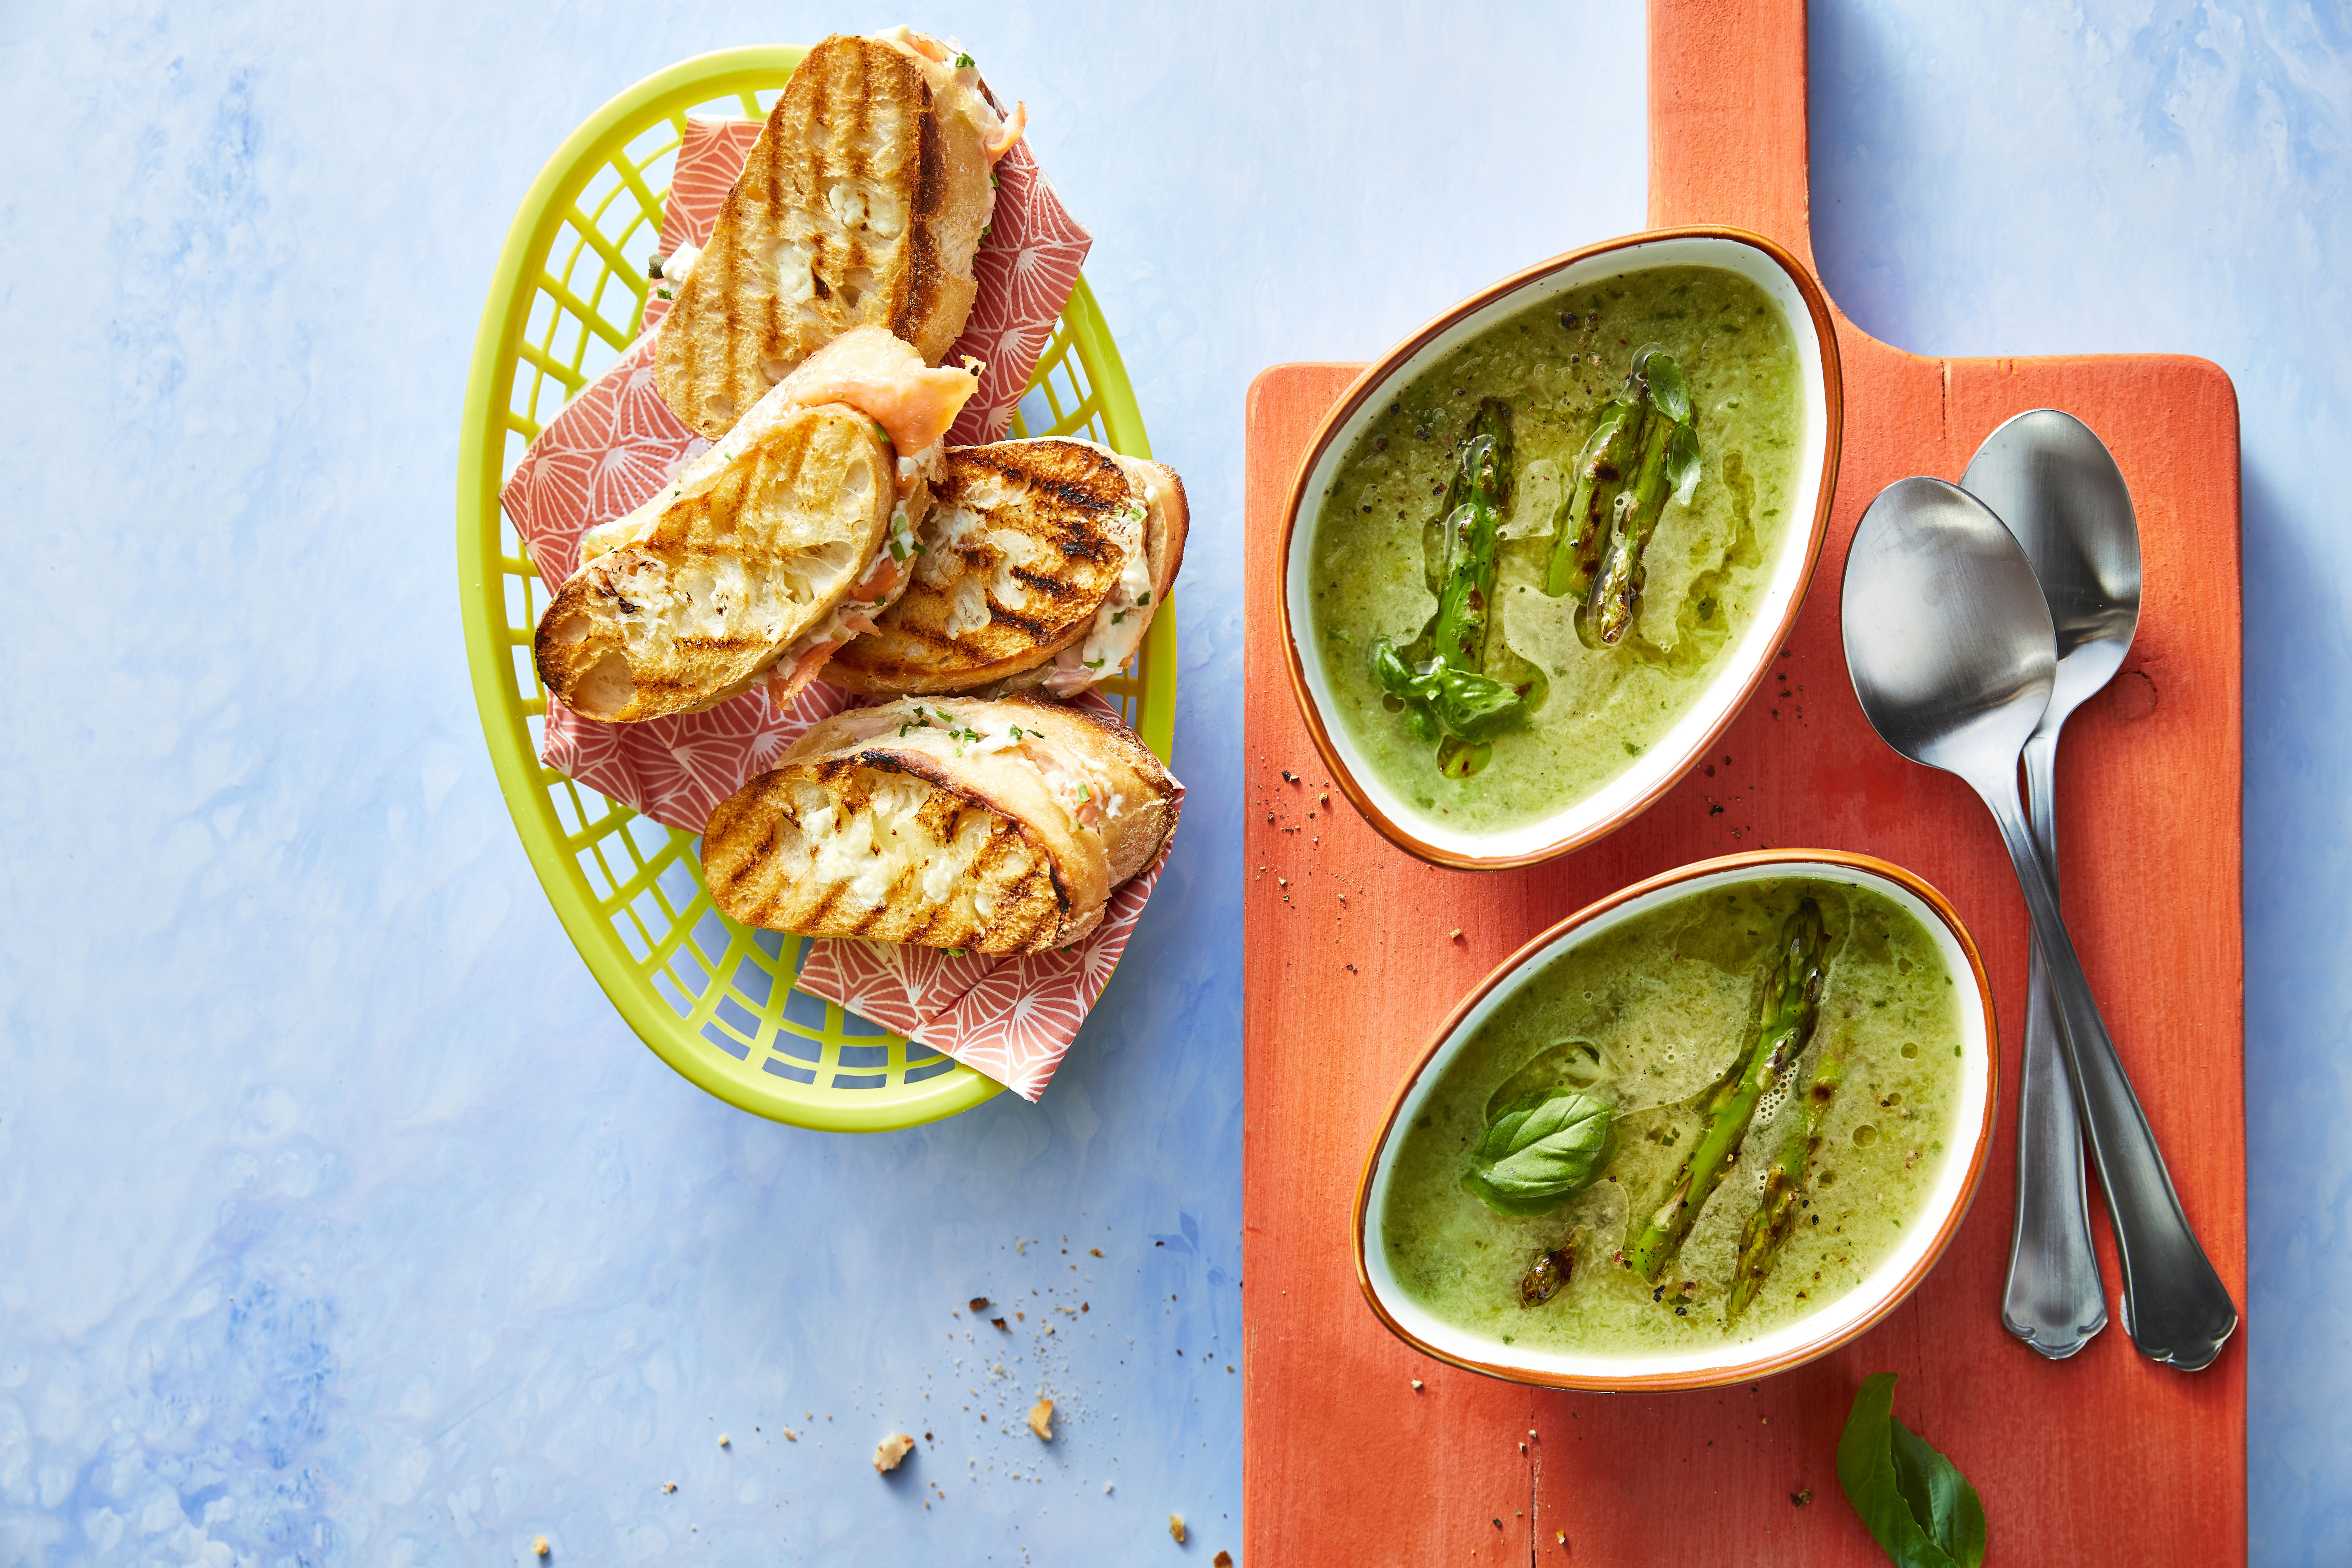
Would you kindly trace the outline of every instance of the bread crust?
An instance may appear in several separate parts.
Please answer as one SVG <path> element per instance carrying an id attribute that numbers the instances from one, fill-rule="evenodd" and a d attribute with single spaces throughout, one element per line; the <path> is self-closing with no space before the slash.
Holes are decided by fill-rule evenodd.
<path id="1" fill-rule="evenodd" d="M 688 426 L 715 440 L 774 383 L 816 350 L 855 324 L 881 326 L 918 348 L 928 364 L 937 365 L 961 332 L 978 289 L 972 264 L 994 204 L 984 132 L 962 101 L 969 89 L 935 83 L 920 60 L 877 39 L 834 35 L 809 50 L 788 81 L 723 205 L 708 243 L 679 289 L 656 343 L 655 383 L 667 403 Z"/>
<path id="2" fill-rule="evenodd" d="M 855 586 L 886 537 L 895 502 L 895 458 L 869 419 L 843 405 L 792 410 L 741 457 L 663 509 L 647 531 L 583 566 L 560 587 L 541 619 L 533 641 L 534 664 L 548 692 L 586 718 L 625 722 L 704 710 L 750 689 L 794 641 L 833 612 Z"/>
<path id="3" fill-rule="evenodd" d="M 1156 462 L 1119 455 L 1118 461 L 1152 497 L 1147 526 L 1147 550 L 1150 566 L 1155 607 L 1168 595 L 1181 569 L 1189 530 L 1189 499 L 1182 481 L 1174 469 Z"/>
<path id="4" fill-rule="evenodd" d="M 958 700 L 948 714 L 911 699 L 869 710 L 851 710 L 812 727 L 778 763 L 714 808 L 702 842 L 706 879 L 717 906 L 742 922 L 814 935 L 856 936 L 1000 954 L 1050 951 L 1077 940 L 1099 926 L 1110 894 L 1156 859 L 1175 827 L 1175 784 L 1164 768 L 1124 726 L 1034 696 L 988 702 Z M 1084 823 L 1065 805 L 1069 779 L 1081 773 L 1121 809 Z M 1022 745 L 1001 744 L 1017 728 Z"/>

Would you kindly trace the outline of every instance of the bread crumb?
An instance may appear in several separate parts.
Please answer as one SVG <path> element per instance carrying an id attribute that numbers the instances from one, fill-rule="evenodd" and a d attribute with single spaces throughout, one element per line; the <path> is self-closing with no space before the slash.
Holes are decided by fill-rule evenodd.
<path id="1" fill-rule="evenodd" d="M 536 1556 L 548 1557 L 551 1552 L 550 1542 L 544 1534 L 534 1536 L 531 1549 Z"/>
<path id="2" fill-rule="evenodd" d="M 992 1323 L 999 1330 L 1009 1333 L 1010 1330 L 1006 1321 L 1001 1316 L 991 1319 Z"/>
<path id="3" fill-rule="evenodd" d="M 784 1435 L 788 1441 L 797 1441 L 797 1434 L 790 1429 L 784 1429 Z"/>
<path id="4" fill-rule="evenodd" d="M 972 1298 L 969 1303 L 969 1310 L 975 1314 L 980 1313 L 991 1304 L 989 1299 L 983 1296 Z"/>
<path id="5" fill-rule="evenodd" d="M 1412 1380 L 1411 1386 L 1414 1391 L 1419 1392 L 1423 1390 L 1424 1386 L 1423 1382 L 1418 1379 Z"/>
<path id="6" fill-rule="evenodd" d="M 1455 928 L 1450 932 L 1449 940 L 1458 942 L 1463 939 L 1464 932 L 1462 928 Z"/>
<path id="7" fill-rule="evenodd" d="M 907 1434 L 898 1433 L 887 1436 L 876 1446 L 873 1461 L 877 1473 L 886 1473 L 898 1468 L 905 1457 L 914 1447 L 914 1439 Z"/>
<path id="8" fill-rule="evenodd" d="M 1181 1545 L 1186 1541 L 1186 1530 L 1183 1516 L 1180 1513 L 1170 1514 L 1170 1533 L 1174 1542 Z"/>
<path id="9" fill-rule="evenodd" d="M 1098 1258 L 1105 1256 L 1100 1248 L 1089 1248 L 1089 1255 Z"/>
<path id="10" fill-rule="evenodd" d="M 1054 1410 L 1052 1399 L 1041 1397 L 1037 1403 L 1028 1413 L 1028 1422 L 1031 1428 L 1040 1440 L 1051 1442 L 1054 1436 L 1051 1426 Z"/>
<path id="11" fill-rule="evenodd" d="M 1229 1552 L 1221 1549 L 1212 1560 L 1212 1568 L 1233 1568 L 1233 1560 Z"/>
<path id="12" fill-rule="evenodd" d="M 718 1445 L 723 1448 L 730 1446 L 730 1439 L 728 1434 L 720 1433 L 717 1438 Z"/>
<path id="13" fill-rule="evenodd" d="M 677 1490 L 676 1482 L 665 1482 L 662 1486 L 662 1490 L 665 1495 L 673 1494 Z"/>

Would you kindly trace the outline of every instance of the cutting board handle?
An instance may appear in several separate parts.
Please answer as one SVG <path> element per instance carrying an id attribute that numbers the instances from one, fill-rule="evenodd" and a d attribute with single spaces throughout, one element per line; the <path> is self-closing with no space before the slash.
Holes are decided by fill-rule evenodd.
<path id="1" fill-rule="evenodd" d="M 1815 272 L 1810 231 L 1807 100 L 1807 10 L 1805 0 L 1651 0 L 1649 9 L 1650 223 L 1656 227 L 1715 223 L 1746 228 L 1777 240 Z"/>

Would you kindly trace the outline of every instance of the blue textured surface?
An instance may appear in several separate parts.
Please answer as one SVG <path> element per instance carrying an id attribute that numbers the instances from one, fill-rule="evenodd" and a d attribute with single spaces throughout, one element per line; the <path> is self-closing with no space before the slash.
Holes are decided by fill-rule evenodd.
<path id="1" fill-rule="evenodd" d="M 1366 356 L 1467 289 L 1538 257 L 1642 223 L 1641 71 L 1563 73 L 1552 38 L 1636 58 L 1640 21 L 1621 5 L 1426 20 L 1395 5 L 1267 21 L 1256 6 L 931 7 L 1033 110 L 1040 157 L 1099 240 L 1089 268 L 1161 454 L 1186 473 L 1197 520 L 1184 580 L 1179 764 L 1194 794 L 1172 868 L 1106 1003 L 1046 1099 L 867 1141 L 796 1133 L 729 1111 L 668 1073 L 614 1019 L 541 900 L 497 795 L 463 676 L 449 542 L 457 416 L 482 288 L 515 202 L 560 138 L 614 90 L 690 52 L 901 20 L 872 6 L 421 4 L 368 19 L 286 4 L 195 11 L 118 4 L 0 11 L 0 79 L 21 129 L 0 220 L 1 426 L 15 482 L 0 824 L 0 1563 L 520 1561 L 543 1531 L 564 1560 L 1131 1562 L 1171 1552 L 1165 1514 L 1189 1516 L 1195 1559 L 1240 1542 L 1238 812 L 1239 518 L 1243 388 L 1269 362 Z M 2093 5 L 1993 25 L 1930 0 L 1837 4 L 1813 16 L 1817 245 L 1831 289 L 1865 329 L 1927 353 L 2173 349 L 2212 356 L 2236 378 L 2245 414 L 2252 1541 L 2260 1563 L 2352 1556 L 2352 1192 L 2343 899 L 2352 718 L 2343 503 L 2324 464 L 2346 431 L 2352 41 L 2332 9 Z M 936 1436 L 891 1483 L 866 1468 L 871 1443 L 897 1426 Z M 1041 1385 L 1061 1405 L 1062 1441 L 1041 1449 L 1018 1420 Z M 1025 1313 L 1003 1337 L 962 1309 L 982 1293 Z"/>

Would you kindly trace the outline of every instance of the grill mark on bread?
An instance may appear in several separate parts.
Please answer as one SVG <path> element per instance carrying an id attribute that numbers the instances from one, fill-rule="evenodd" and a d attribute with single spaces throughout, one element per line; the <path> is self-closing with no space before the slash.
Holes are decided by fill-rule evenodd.
<path id="1" fill-rule="evenodd" d="M 1150 555 L 1150 521 L 1129 544 L 1123 518 L 1129 508 L 1149 503 L 1139 479 L 1117 458 L 1087 442 L 1052 437 L 951 450 L 935 493 L 938 519 L 959 510 L 977 516 L 950 543 L 927 524 L 930 559 L 901 598 L 877 618 L 877 633 L 855 640 L 834 665 L 835 678 L 856 689 L 952 693 L 1027 675 L 1035 679 L 1058 653 L 1085 638 L 1097 608 L 1116 589 L 1131 551 Z M 1020 603 L 1008 605 L 988 589 L 1017 584 Z M 1027 552 L 997 542 L 1008 528 L 1030 542 Z M 989 618 L 976 626 L 968 623 L 983 606 Z M 985 603 L 971 598 L 977 579 Z"/>
<path id="2" fill-rule="evenodd" d="M 1045 641 L 1049 636 L 1049 623 L 992 602 L 991 606 L 992 623 L 1011 627 L 1033 643 Z M 956 638 L 953 646 L 965 647 L 965 638 Z"/>
<path id="3" fill-rule="evenodd" d="M 647 534 L 583 568 L 558 588 L 533 637 L 534 665 L 550 693 L 591 719 L 628 721 L 704 709 L 736 694 L 761 677 L 793 641 L 840 602 L 887 526 L 893 468 L 887 447 L 869 422 L 838 408 L 808 410 L 790 417 L 704 490 L 662 508 Z M 723 612 L 697 600 L 696 574 L 715 569 L 724 581 L 711 584 Z M 861 511 L 842 500 L 845 479 L 862 468 L 866 479 Z M 808 572 L 797 592 L 772 586 L 786 570 Z M 625 673 L 615 681 L 609 674 L 615 660 Z"/>
<path id="4" fill-rule="evenodd" d="M 960 945 L 985 941 L 993 952 L 1037 951 L 1056 936 L 1070 902 L 1051 857 L 1028 828 L 948 784 L 927 776 L 938 771 L 929 759 L 871 751 L 827 758 L 804 772 L 827 789 L 837 815 L 861 813 L 874 803 L 866 774 L 880 771 L 917 780 L 927 794 L 914 818 L 936 840 L 934 853 L 954 857 L 969 816 L 982 822 L 982 839 L 956 872 L 953 889 L 944 900 L 924 900 L 919 890 L 932 860 L 929 856 L 906 863 L 881 897 L 853 903 L 855 875 L 783 884 L 773 896 L 755 897 L 750 890 L 762 863 L 775 854 L 779 827 L 788 816 L 809 842 L 790 795 L 789 768 L 765 773 L 715 808 L 706 831 L 705 876 L 715 900 L 731 914 L 756 923 L 781 922 L 791 930 L 908 941 L 934 935 Z M 742 856 L 735 841 L 735 826 L 764 806 L 767 825 L 754 851 Z M 986 918 L 959 907 L 956 895 L 984 888 L 995 892 L 995 910 Z M 1047 885 L 1054 889 L 1050 923 L 1041 894 Z M 772 788 L 779 799 L 761 798 Z"/>
<path id="5" fill-rule="evenodd" d="M 919 123 L 915 159 L 914 194 L 907 236 L 908 257 L 902 287 L 891 302 L 890 331 L 903 338 L 912 338 L 920 319 L 935 307 L 943 272 L 931 223 L 943 212 L 946 204 L 947 174 L 945 150 L 929 83 L 917 75 L 924 111 Z"/>
<path id="6" fill-rule="evenodd" d="M 1070 944 L 1098 925 L 1111 892 L 1156 857 L 1174 823 L 1173 782 L 1123 726 L 1034 697 L 971 704 L 969 721 L 992 733 L 1016 721 L 1056 747 L 1079 747 L 1134 805 L 1099 831 L 1076 826 L 1019 756 L 993 753 L 952 756 L 942 731 L 927 726 L 894 747 L 888 738 L 913 704 L 878 711 L 852 711 L 815 725 L 777 769 L 756 779 L 712 810 L 702 847 L 707 880 L 717 903 L 734 918 L 784 930 L 976 948 L 984 952 L 1043 952 Z M 823 805 L 827 828 L 813 834 L 803 815 Z"/>
<path id="7" fill-rule="evenodd" d="M 805 913 L 782 917 L 782 900 L 771 900 L 767 907 L 783 918 L 790 918 L 795 925 L 804 926 L 811 930 L 824 930 L 833 925 L 832 917 L 835 909 L 847 895 L 848 886 L 845 881 L 837 880 L 829 886 L 816 904 Z M 862 933 L 865 927 L 856 928 Z"/>
<path id="8" fill-rule="evenodd" d="M 655 365 L 656 385 L 675 413 L 698 432 L 715 440 L 780 376 L 848 327 L 863 323 L 887 327 L 936 364 L 960 334 L 976 291 L 971 256 L 993 199 L 980 131 L 955 106 L 961 91 L 935 95 L 921 66 L 891 45 L 836 35 L 810 48 L 784 89 L 659 333 Z M 809 260 L 803 299 L 787 299 L 776 256 L 788 244 Z M 873 226 L 872 214 L 886 205 L 901 218 L 886 237 Z M 845 184 L 864 207 L 834 208 L 833 191 Z M 960 272 L 947 264 L 950 252 L 961 258 Z"/>
<path id="9" fill-rule="evenodd" d="M 1055 601 L 1060 601 L 1076 597 L 1079 590 L 1056 577 L 1034 572 L 1024 566 L 1016 566 L 1012 569 L 1012 575 L 1026 588 Z"/>

